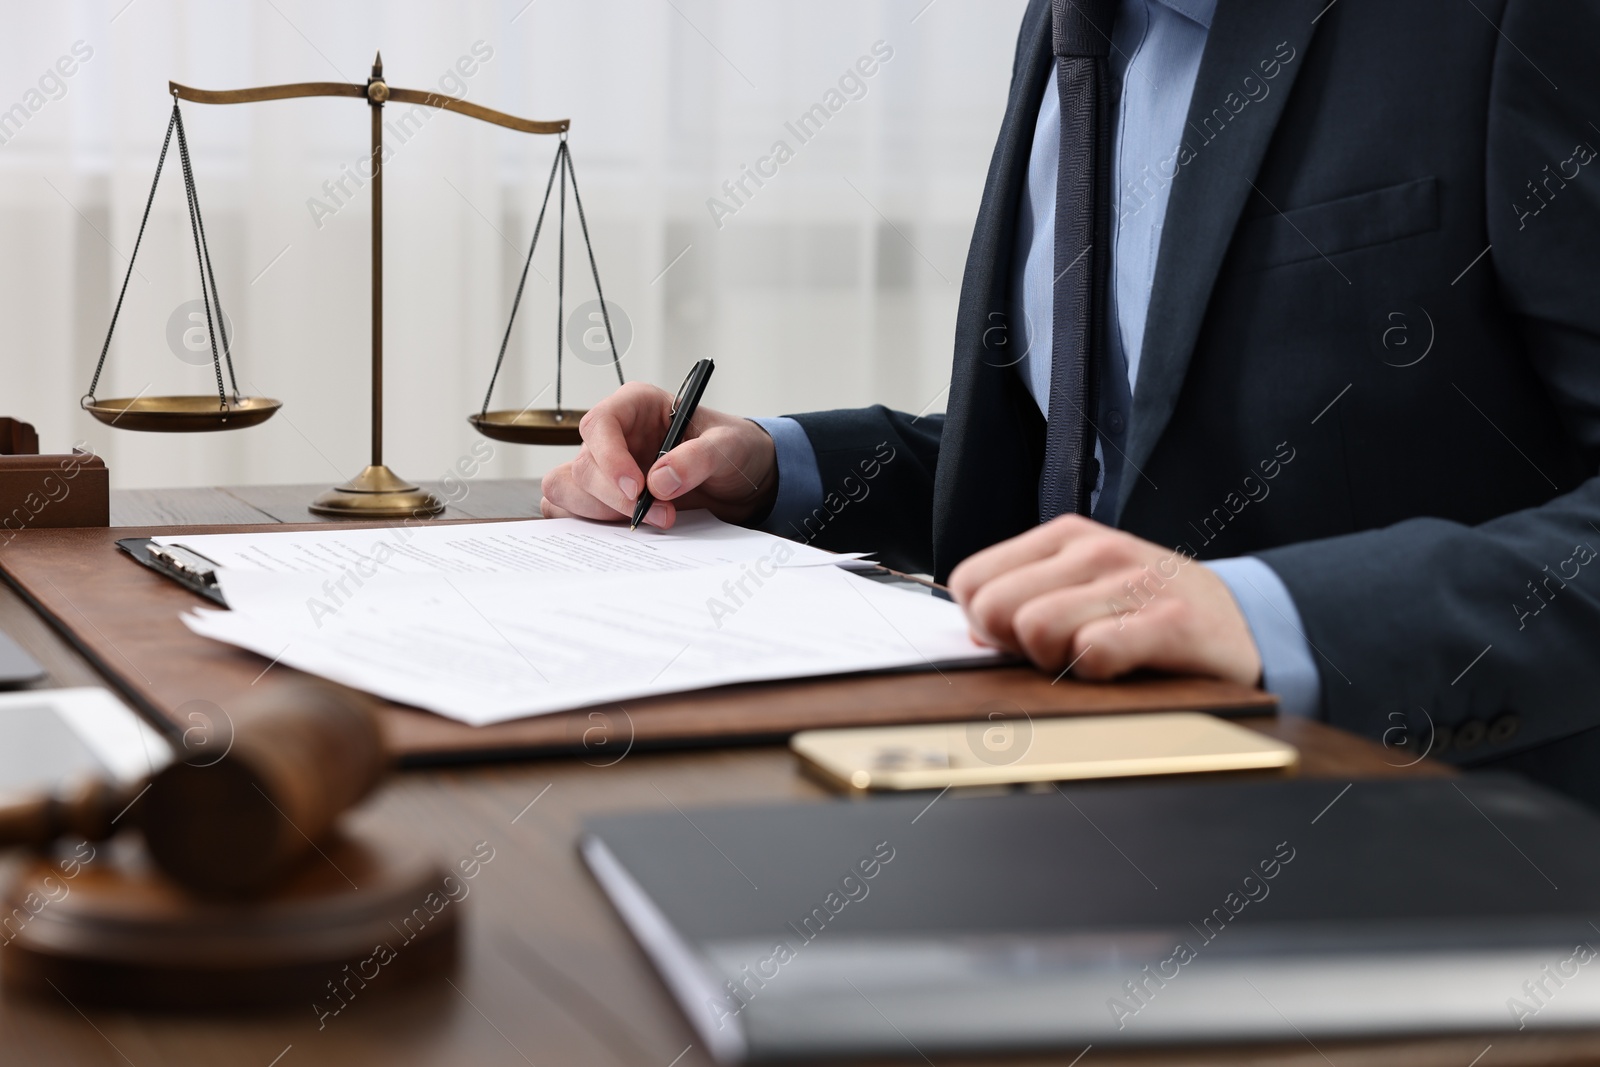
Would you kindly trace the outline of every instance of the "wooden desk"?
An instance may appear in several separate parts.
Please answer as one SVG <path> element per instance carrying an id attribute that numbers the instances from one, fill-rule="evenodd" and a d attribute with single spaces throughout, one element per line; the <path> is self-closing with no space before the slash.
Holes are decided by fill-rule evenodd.
<path id="1" fill-rule="evenodd" d="M 450 863 L 484 840 L 496 850 L 467 897 L 462 965 L 449 979 L 391 991 L 377 981 L 319 1031 L 312 1006 L 232 1018 L 142 1016 L 75 1007 L 63 1001 L 0 1000 L 0 1064 L 59 1064 L 152 1067 L 229 1063 L 251 1067 L 301 1067 L 308 1064 L 463 1065 L 638 1065 L 642 1067 L 698 1067 L 710 1063 L 673 1001 L 582 866 L 573 846 L 581 819 L 602 811 L 824 798 L 824 791 L 801 775 L 782 746 L 632 754 L 609 766 L 572 759 L 402 773 L 354 817 L 360 828 Z M 1309 1042 L 1301 1039 L 1247 1048 L 1114 1053 L 1092 1048 L 1076 1064 L 1151 1064 L 1436 1065 L 1454 1067 L 1593 1062 L 1600 1058 L 1600 1035 L 1504 1035 L 1382 1042 Z M 120 491 L 111 497 L 114 524 L 302 521 L 312 486 L 244 490 Z M 1450 772 L 1432 762 L 1401 771 L 1395 753 L 1315 723 L 1255 718 L 1244 723 L 1298 745 L 1304 754 L 1303 774 L 1332 779 Z M 0 584 L 0 625 L 44 663 L 54 686 L 101 684 L 101 679 L 9 589 Z M 456 512 L 486 517 L 529 515 L 537 504 L 537 482 L 474 483 Z M 1014 1064 L 1072 1064 L 1076 1051 L 1062 1056 L 1007 1059 Z M 968 1062 L 940 1055 L 939 1067 Z"/>

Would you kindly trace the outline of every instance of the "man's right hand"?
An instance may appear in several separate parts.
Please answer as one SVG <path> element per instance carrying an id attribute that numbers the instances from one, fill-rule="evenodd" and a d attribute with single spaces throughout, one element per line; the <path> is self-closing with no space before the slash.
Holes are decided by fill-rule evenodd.
<path id="1" fill-rule="evenodd" d="M 673 525 L 677 509 L 706 509 L 727 522 L 744 523 L 768 513 L 777 494 L 776 448 L 770 436 L 755 422 L 702 407 L 697 409 L 682 443 L 663 457 L 655 458 L 670 423 L 673 395 L 653 385 L 635 382 L 622 387 L 587 412 L 579 422 L 583 443 L 577 458 L 550 471 L 543 479 L 541 511 L 545 517 L 578 517 L 600 520 L 630 519 L 640 492 L 646 483 L 655 500 L 644 521 L 664 529 Z"/>

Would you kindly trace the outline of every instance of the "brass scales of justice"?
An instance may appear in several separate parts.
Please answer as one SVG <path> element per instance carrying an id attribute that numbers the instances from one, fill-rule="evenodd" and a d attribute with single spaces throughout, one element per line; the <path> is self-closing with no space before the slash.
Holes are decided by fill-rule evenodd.
<path id="1" fill-rule="evenodd" d="M 528 134 L 559 134 L 560 140 L 482 409 L 468 420 L 482 435 L 511 443 L 580 444 L 578 422 L 585 411 L 562 408 L 562 379 L 566 190 L 569 179 L 619 385 L 624 380 L 567 141 L 570 120 L 537 121 L 521 118 L 441 94 L 391 87 L 383 79 L 381 53 L 377 54 L 367 83 L 309 82 L 226 91 L 200 90 L 169 81 L 173 109 L 136 241 L 92 381 L 80 405 L 100 421 L 116 428 L 157 432 L 198 432 L 241 429 L 263 423 L 282 406 L 277 399 L 240 395 L 200 210 L 179 101 L 207 104 L 237 104 L 305 97 L 352 97 L 367 101 L 371 117 L 371 463 L 354 478 L 321 494 L 308 507 L 314 514 L 351 519 L 425 517 L 439 514 L 445 505 L 433 494 L 406 481 L 383 464 L 383 108 L 387 100 L 447 110 Z M 174 133 L 184 180 L 217 390 L 217 394 L 96 399 L 95 394 Z M 505 355 L 551 195 L 559 177 L 559 207 L 555 409 L 488 410 Z"/>

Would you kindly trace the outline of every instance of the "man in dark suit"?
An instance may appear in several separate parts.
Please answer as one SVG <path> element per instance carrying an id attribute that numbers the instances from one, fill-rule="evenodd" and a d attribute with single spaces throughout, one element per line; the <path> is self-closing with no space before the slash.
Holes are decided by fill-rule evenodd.
<path id="1" fill-rule="evenodd" d="M 676 507 L 699 507 L 829 547 L 876 550 L 886 562 L 948 580 L 981 639 L 1025 653 L 1044 669 L 1101 678 L 1148 666 L 1265 684 L 1285 707 L 1388 742 L 1398 763 L 1421 754 L 1513 766 L 1600 801 L 1600 441 L 1600 307 L 1593 268 L 1600 229 L 1600 67 L 1589 53 L 1600 36 L 1600 6 L 1483 0 L 1034 0 L 1022 23 L 1008 104 L 972 240 L 960 302 L 947 415 L 916 417 L 878 407 L 750 421 L 702 409 L 694 438 L 649 468 L 653 523 L 669 526 Z M 670 395 L 631 384 L 586 415 L 581 456 L 545 479 L 544 513 L 613 518 L 629 514 L 664 429 Z"/>

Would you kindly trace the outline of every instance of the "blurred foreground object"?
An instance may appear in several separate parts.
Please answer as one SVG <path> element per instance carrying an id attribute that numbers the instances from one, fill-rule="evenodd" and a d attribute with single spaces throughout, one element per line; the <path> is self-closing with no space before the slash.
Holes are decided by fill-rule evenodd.
<path id="1" fill-rule="evenodd" d="M 74 1001 L 179 1010 L 250 1006 L 312 998 L 362 966 L 399 974 L 435 971 L 454 959 L 459 914 L 445 874 L 435 863 L 338 830 L 338 816 L 369 794 L 388 768 L 380 737 L 367 702 L 352 692 L 305 682 L 273 693 L 252 694 L 208 724 L 206 738 L 184 737 L 186 751 L 144 783 L 87 782 L 47 795 L 0 802 L 0 843 L 51 849 L 21 868 L 4 898 L 0 927 L 6 988 L 48 994 L 52 985 Z M 131 824 L 143 832 L 144 848 L 130 835 L 95 846 Z"/>
<path id="2" fill-rule="evenodd" d="M 376 723 L 367 702 L 352 692 L 308 683 L 285 692 L 252 694 L 228 714 L 229 723 L 212 724 L 204 755 L 175 762 L 156 775 L 136 812 L 151 854 L 163 871 L 190 890 L 207 895 L 244 895 L 272 886 L 307 858 L 317 842 L 327 836 L 338 816 L 369 794 L 388 769 Z"/>

